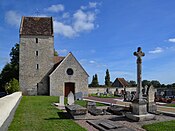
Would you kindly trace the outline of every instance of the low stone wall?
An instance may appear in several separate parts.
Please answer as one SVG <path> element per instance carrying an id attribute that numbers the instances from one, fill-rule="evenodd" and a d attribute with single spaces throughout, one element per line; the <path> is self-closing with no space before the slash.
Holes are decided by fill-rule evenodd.
<path id="1" fill-rule="evenodd" d="M 10 124 L 12 120 L 17 107 L 21 99 L 22 95 L 22 93 L 20 92 L 16 92 L 10 95 L 8 95 L 4 97 L 0 98 L 0 131 L 7 131 Z"/>
<path id="2" fill-rule="evenodd" d="M 93 94 L 98 93 L 96 92 L 102 93 L 106 92 L 107 87 L 90 87 L 89 89 L 88 87 L 88 92 L 89 94 Z M 114 95 L 114 92 L 116 89 L 117 88 L 120 94 L 121 90 L 124 90 L 124 88 L 114 87 L 108 87 L 110 93 L 110 90 Z M 136 91 L 136 87 L 126 87 L 126 91 L 131 91 L 129 92 L 133 91 Z"/>

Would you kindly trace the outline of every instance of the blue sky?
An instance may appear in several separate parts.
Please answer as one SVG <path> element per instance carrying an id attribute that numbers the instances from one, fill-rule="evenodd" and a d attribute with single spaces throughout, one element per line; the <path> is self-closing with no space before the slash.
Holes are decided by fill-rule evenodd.
<path id="1" fill-rule="evenodd" d="M 86 0 L 74 0 L 73 2 L 70 0 L 17 0 L 0 0 L 0 71 L 10 59 L 9 54 L 12 47 L 19 42 L 19 25 L 22 16 L 52 16 L 54 19 L 54 30 L 55 48 L 61 56 L 64 56 L 71 51 L 79 61 L 88 73 L 90 75 L 89 82 L 91 82 L 92 77 L 96 72 L 98 75 L 100 84 L 104 84 L 105 70 L 109 69 L 112 82 L 117 77 L 123 77 L 127 80 L 136 80 L 136 58 L 132 52 L 136 51 L 138 46 L 141 46 L 145 56 L 143 59 L 143 79 L 152 80 L 158 80 L 162 83 L 166 84 L 175 82 L 175 5 L 175 0 L 169 0 L 168 1 L 162 0 L 100 0 L 92 1 Z"/>

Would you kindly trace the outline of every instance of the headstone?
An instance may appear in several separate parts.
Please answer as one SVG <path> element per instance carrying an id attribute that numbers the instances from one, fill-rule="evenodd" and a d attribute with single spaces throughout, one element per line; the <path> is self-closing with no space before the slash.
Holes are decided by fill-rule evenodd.
<path id="1" fill-rule="evenodd" d="M 64 106 L 64 96 L 60 96 L 59 99 L 59 106 Z"/>
<path id="2" fill-rule="evenodd" d="M 119 94 L 117 87 L 116 90 L 114 92 L 114 96 L 118 96 L 118 92 Z"/>
<path id="3" fill-rule="evenodd" d="M 75 100 L 83 100 L 83 93 L 82 92 L 79 92 L 75 93 Z"/>
<path id="4" fill-rule="evenodd" d="M 128 91 L 126 91 L 126 101 L 131 101 L 131 93 Z"/>
<path id="5" fill-rule="evenodd" d="M 88 101 L 86 107 L 88 109 L 93 109 L 91 108 L 95 109 L 96 108 L 96 104 L 97 103 Z"/>
<path id="6" fill-rule="evenodd" d="M 68 105 L 65 107 L 67 112 L 70 114 L 73 119 L 85 119 L 86 113 L 87 113 L 87 109 L 86 108 L 79 105 L 75 105 L 77 104 L 73 105 Z"/>
<path id="7" fill-rule="evenodd" d="M 147 99 L 148 101 L 147 108 L 148 112 L 155 113 L 157 111 L 157 107 L 155 101 L 155 89 L 152 85 L 149 87 Z"/>
<path id="8" fill-rule="evenodd" d="M 68 95 L 68 105 L 70 105 L 74 104 L 74 100 L 75 102 L 74 97 L 74 93 L 73 95 L 72 90 Z"/>
<path id="9" fill-rule="evenodd" d="M 103 95 L 107 96 L 107 91 L 106 93 L 105 91 Z"/>

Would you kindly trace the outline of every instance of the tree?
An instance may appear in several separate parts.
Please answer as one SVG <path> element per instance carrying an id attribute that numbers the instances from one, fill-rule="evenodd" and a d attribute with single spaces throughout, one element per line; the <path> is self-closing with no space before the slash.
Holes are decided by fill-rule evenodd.
<path id="1" fill-rule="evenodd" d="M 99 85 L 98 81 L 98 77 L 96 73 L 95 75 L 93 75 L 92 81 L 90 85 L 90 87 L 98 87 Z"/>
<path id="2" fill-rule="evenodd" d="M 137 86 L 136 81 L 131 80 L 130 79 L 129 84 L 131 87 L 136 87 Z"/>
<path id="3" fill-rule="evenodd" d="M 10 55 L 11 59 L 10 63 L 7 63 L 2 70 L 0 76 L 0 86 L 1 90 L 5 91 L 5 87 L 6 83 L 9 83 L 14 77 L 17 80 L 19 80 L 19 44 L 15 44 L 15 45 L 11 50 Z"/>
<path id="4" fill-rule="evenodd" d="M 19 91 L 19 84 L 18 79 L 17 81 L 14 77 L 12 80 L 11 79 L 9 83 L 6 83 L 5 88 L 6 92 L 10 93 L 9 94 L 13 93 L 17 91 Z"/>
<path id="5" fill-rule="evenodd" d="M 143 80 L 142 83 L 142 87 L 145 87 L 146 85 L 149 86 L 151 85 L 151 82 L 147 80 Z"/>
<path id="6" fill-rule="evenodd" d="M 152 80 L 150 83 L 155 87 L 156 87 L 156 88 L 161 86 L 160 82 L 156 80 Z"/>
<path id="7" fill-rule="evenodd" d="M 110 78 L 109 70 L 107 68 L 106 72 L 105 81 L 105 86 L 110 87 L 111 87 Z"/>
<path id="8" fill-rule="evenodd" d="M 54 49 L 54 56 L 58 56 L 58 52 Z"/>

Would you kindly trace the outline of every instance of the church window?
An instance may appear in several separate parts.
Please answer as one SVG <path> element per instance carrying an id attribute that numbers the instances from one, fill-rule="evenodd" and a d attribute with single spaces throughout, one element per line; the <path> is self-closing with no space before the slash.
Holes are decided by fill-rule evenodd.
<path id="1" fill-rule="evenodd" d="M 35 52 L 36 56 L 38 56 L 38 51 Z"/>
<path id="2" fill-rule="evenodd" d="M 67 69 L 67 74 L 69 75 L 73 75 L 73 70 L 70 68 Z"/>
<path id="3" fill-rule="evenodd" d="M 36 67 L 36 69 L 39 69 L 39 64 L 37 64 Z"/>
<path id="4" fill-rule="evenodd" d="M 38 38 L 36 38 L 36 43 L 38 43 Z"/>

